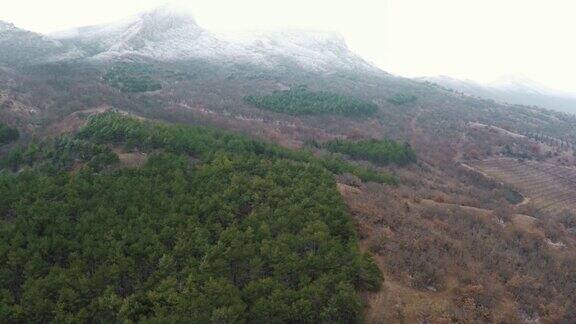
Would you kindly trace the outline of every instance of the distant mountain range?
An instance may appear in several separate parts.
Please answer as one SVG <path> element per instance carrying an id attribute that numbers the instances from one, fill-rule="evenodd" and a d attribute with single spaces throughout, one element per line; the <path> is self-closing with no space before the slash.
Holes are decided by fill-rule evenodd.
<path id="1" fill-rule="evenodd" d="M 550 89 L 531 80 L 523 77 L 504 77 L 494 82 L 487 84 L 478 83 L 474 81 L 457 79 L 446 76 L 436 76 L 432 77 L 423 77 L 418 80 L 435 83 L 443 87 L 455 90 L 462 93 L 473 96 L 490 99 L 504 103 L 517 104 L 532 106 L 539 106 L 545 108 L 557 110 L 565 112 L 576 113 L 576 94 L 568 93 Z"/>
<path id="2" fill-rule="evenodd" d="M 17 28 L 12 24 L 0 22 L 0 48 L 4 49 L 0 55 L 0 64 L 14 66 L 54 61 L 77 60 L 102 61 L 119 60 L 141 60 L 180 61 L 192 59 L 205 59 L 219 63 L 228 63 L 255 64 L 261 67 L 275 67 L 282 64 L 295 64 L 300 67 L 315 71 L 324 71 L 337 69 L 352 70 L 378 70 L 349 50 L 344 40 L 340 35 L 328 32 L 296 30 L 288 31 L 262 32 L 246 34 L 240 39 L 232 39 L 215 34 L 200 27 L 191 15 L 177 8 L 165 6 L 127 18 L 119 22 L 103 25 L 81 27 L 45 36 Z"/>

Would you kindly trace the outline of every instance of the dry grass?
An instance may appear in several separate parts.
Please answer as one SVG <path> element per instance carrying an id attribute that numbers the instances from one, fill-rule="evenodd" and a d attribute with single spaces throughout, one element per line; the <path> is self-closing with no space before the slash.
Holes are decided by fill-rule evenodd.
<path id="1" fill-rule="evenodd" d="M 117 154 L 120 161 L 120 167 L 128 167 L 132 168 L 141 167 L 145 164 L 148 159 L 148 154 L 140 152 L 127 152 L 122 148 L 116 148 L 112 150 Z"/>
<path id="2" fill-rule="evenodd" d="M 545 163 L 530 161 L 521 162 L 515 159 L 505 158 L 499 158 L 495 159 L 489 159 L 472 163 L 471 165 L 484 174 L 510 185 L 517 189 L 522 194 L 530 199 L 529 203 L 523 204 L 528 207 L 532 207 L 541 213 L 553 215 L 557 214 L 565 210 L 576 210 L 576 169 Z"/>
<path id="3" fill-rule="evenodd" d="M 504 221 L 491 209 L 429 199 L 419 194 L 422 183 L 415 183 L 414 187 L 401 186 L 397 188 L 373 184 L 362 184 L 357 187 L 338 183 L 338 189 L 349 207 L 357 226 L 362 250 L 372 253 L 385 278 L 380 291 L 363 294 L 367 306 L 364 319 L 369 323 L 450 323 L 454 321 L 466 323 L 483 322 L 514 323 L 522 322 L 523 301 L 518 298 L 514 289 L 508 286 L 494 266 L 492 260 L 481 251 L 500 249 L 514 255 L 514 247 L 508 241 L 521 237 L 528 242 L 539 242 L 546 251 L 547 235 L 536 218 L 521 214 L 512 214 Z M 422 249 L 435 260 L 431 264 L 431 268 L 439 271 L 438 284 L 419 286 L 416 281 L 419 269 L 410 267 L 418 264 L 422 256 Z M 481 246 L 471 243 L 482 239 L 470 229 L 481 227 L 499 241 L 484 240 L 479 242 Z M 438 170 L 432 170 L 426 175 L 435 180 L 443 176 Z M 526 268 L 517 270 L 520 277 L 529 275 Z M 475 259 L 480 254 L 483 259 Z"/>

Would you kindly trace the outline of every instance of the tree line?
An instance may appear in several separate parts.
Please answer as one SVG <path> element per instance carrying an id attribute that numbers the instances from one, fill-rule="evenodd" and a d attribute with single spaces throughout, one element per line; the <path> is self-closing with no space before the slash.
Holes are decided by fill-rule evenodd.
<path id="1" fill-rule="evenodd" d="M 349 116 L 355 117 L 373 115 L 377 110 L 377 106 L 373 103 L 362 100 L 358 98 L 323 91 L 319 92 L 310 91 L 306 86 L 298 86 L 289 90 L 281 91 L 274 91 L 271 95 L 257 96 L 248 96 L 244 98 L 246 102 L 259 108 L 282 113 L 295 114 L 311 114 L 315 115 L 324 114 L 331 114 Z"/>
<path id="2" fill-rule="evenodd" d="M 402 166 L 415 162 L 417 158 L 415 153 L 408 143 L 402 144 L 390 139 L 371 139 L 356 141 L 341 140 L 337 139 L 321 145 L 329 151 L 346 154 L 355 159 L 360 159 L 369 161 L 381 165 L 386 165 L 393 163 Z"/>
<path id="3" fill-rule="evenodd" d="M 105 74 L 103 78 L 106 83 L 111 86 L 118 89 L 122 92 L 144 92 L 160 90 L 162 87 L 161 83 L 151 77 L 151 71 L 149 67 L 139 64 L 132 64 L 124 63 L 113 67 Z"/>
<path id="4" fill-rule="evenodd" d="M 416 96 L 412 94 L 402 93 L 399 93 L 395 94 L 386 100 L 389 102 L 396 105 L 403 105 L 415 102 L 418 98 Z"/>
<path id="5" fill-rule="evenodd" d="M 7 125 L 2 123 L 0 123 L 0 145 L 8 144 L 9 143 L 15 141 L 19 138 L 19 134 L 18 130 Z"/>

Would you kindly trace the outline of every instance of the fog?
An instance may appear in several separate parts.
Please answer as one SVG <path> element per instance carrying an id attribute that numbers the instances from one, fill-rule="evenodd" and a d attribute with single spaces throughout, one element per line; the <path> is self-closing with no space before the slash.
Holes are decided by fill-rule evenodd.
<path id="1" fill-rule="evenodd" d="M 483 82 L 489 82 L 505 75 L 522 75 L 554 89 L 576 92 L 576 65 L 573 61 L 576 56 L 576 46 L 572 40 L 572 34 L 576 27 L 576 20 L 572 17 L 576 9 L 576 2 L 565 0 L 531 1 L 513 0 L 500 1 L 494 0 L 393 0 L 317 1 L 293 0 L 289 1 L 255 0 L 232 1 L 214 0 L 190 0 L 177 3 L 191 11 L 200 25 L 212 31 L 227 32 L 242 30 L 293 27 L 333 30 L 342 34 L 351 48 L 368 60 L 389 72 L 409 77 L 443 75 Z M 109 0 L 87 1 L 61 0 L 42 1 L 38 0 L 7 0 L 0 3 L 0 20 L 11 22 L 21 28 L 43 33 L 48 33 L 77 26 L 109 22 L 164 4 L 163 0 Z"/>

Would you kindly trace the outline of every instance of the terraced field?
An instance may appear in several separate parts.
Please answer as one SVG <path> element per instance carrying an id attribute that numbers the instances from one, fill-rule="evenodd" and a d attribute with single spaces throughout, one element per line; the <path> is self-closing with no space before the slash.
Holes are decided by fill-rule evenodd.
<path id="1" fill-rule="evenodd" d="M 497 158 L 495 159 L 489 159 L 478 162 L 470 163 L 471 166 L 491 177 L 513 186 L 517 190 L 526 197 L 529 198 L 531 203 L 542 212 L 552 214 L 556 214 L 566 210 L 576 210 L 576 169 L 558 166 L 552 164 L 530 161 L 519 161 L 515 159 L 505 158 Z"/>

